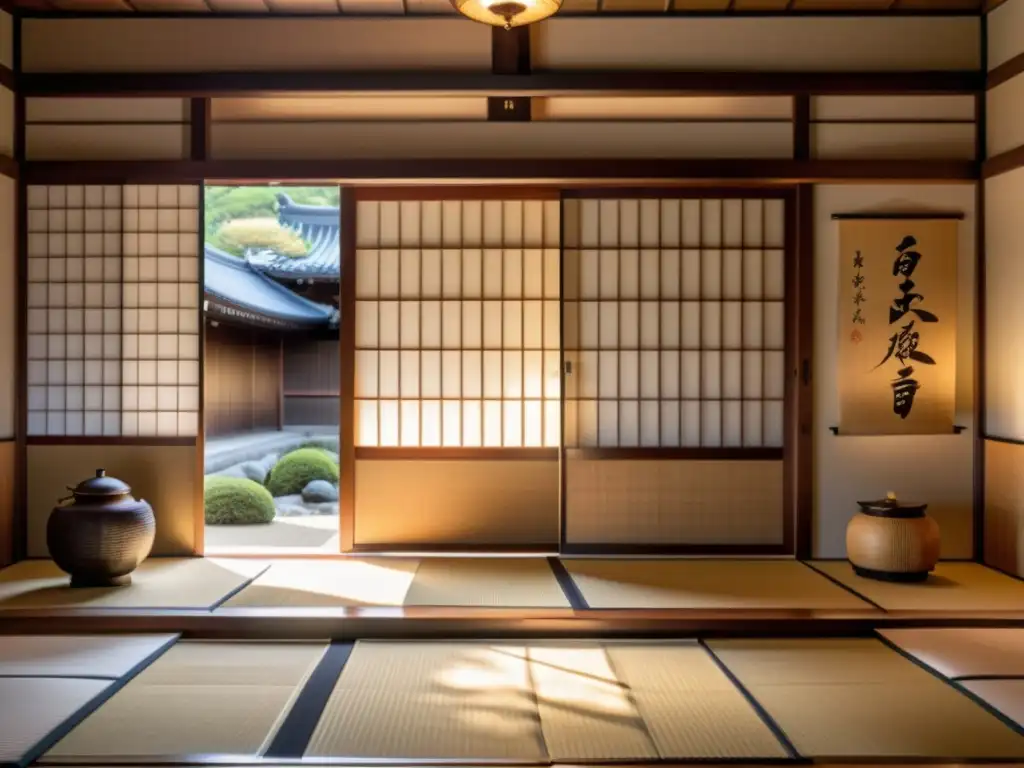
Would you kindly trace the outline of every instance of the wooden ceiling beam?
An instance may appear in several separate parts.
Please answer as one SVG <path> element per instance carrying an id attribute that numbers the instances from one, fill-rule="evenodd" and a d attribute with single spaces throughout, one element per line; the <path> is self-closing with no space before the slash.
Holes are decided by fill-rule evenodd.
<path id="1" fill-rule="evenodd" d="M 135 161 L 34 161 L 23 164 L 20 175 L 28 184 L 169 183 L 192 183 L 207 180 L 235 181 L 288 180 L 329 180 L 339 182 L 359 182 L 398 183 L 404 181 L 478 180 L 565 184 L 668 182 L 716 183 L 785 184 L 837 181 L 975 182 L 980 176 L 980 165 L 974 161 L 920 160 L 809 160 L 773 159 L 662 159 L 648 158 L 614 159 L 585 158 L 569 159 L 446 159 L 395 159 L 293 160 Z"/>
<path id="2" fill-rule="evenodd" d="M 984 89 L 985 77 L 979 71 L 843 73 L 732 72 L 582 71 L 549 72 L 536 70 L 529 74 L 497 74 L 485 72 L 249 72 L 157 73 L 23 73 L 19 79 L 19 89 L 26 97 L 89 96 L 133 97 L 138 96 L 218 96 L 321 92 L 343 94 L 402 93 L 466 95 L 541 96 L 568 95 L 724 95 L 736 96 L 793 95 L 941 95 L 974 94 Z"/>

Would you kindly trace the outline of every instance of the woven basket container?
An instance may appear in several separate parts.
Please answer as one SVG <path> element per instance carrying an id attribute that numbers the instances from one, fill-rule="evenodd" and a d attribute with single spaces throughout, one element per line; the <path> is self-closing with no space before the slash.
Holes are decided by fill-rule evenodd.
<path id="1" fill-rule="evenodd" d="M 855 571 L 864 577 L 893 581 L 918 581 L 926 579 L 937 563 L 940 553 L 940 534 L 936 522 L 925 514 L 927 505 L 899 503 L 892 497 L 880 502 L 858 502 L 861 509 L 849 522 L 846 533 L 847 556 Z"/>

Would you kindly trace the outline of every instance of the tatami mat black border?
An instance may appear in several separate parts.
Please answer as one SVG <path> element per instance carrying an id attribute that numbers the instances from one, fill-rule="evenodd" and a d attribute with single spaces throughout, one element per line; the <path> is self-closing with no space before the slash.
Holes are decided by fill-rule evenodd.
<path id="1" fill-rule="evenodd" d="M 69 734 L 88 717 L 120 691 L 139 674 L 157 660 L 181 639 L 181 634 L 175 634 L 131 668 L 125 675 L 110 681 L 110 685 L 90 700 L 23 754 L 17 764 L 21 768 L 26 768 L 40 758 L 55 745 Z"/>
<path id="2" fill-rule="evenodd" d="M 548 557 L 547 561 L 563 593 L 574 610 L 588 610 L 591 609 L 583 594 L 559 557 Z"/>
<path id="3" fill-rule="evenodd" d="M 703 638 L 697 641 L 711 659 L 748 703 L 759 718 L 781 744 L 791 758 L 796 759 L 803 757 L 781 727 L 741 681 L 707 643 Z"/>
<path id="4" fill-rule="evenodd" d="M 916 666 L 947 685 L 953 690 L 969 699 L 975 704 L 983 709 L 1017 734 L 1024 736 L 1024 727 L 976 694 L 965 687 L 957 680 L 946 676 L 920 659 L 914 656 L 880 633 L 876 633 L 876 638 L 883 644 Z M 1024 752 L 1014 760 L 1024 763 Z"/>
<path id="5" fill-rule="evenodd" d="M 302 758 L 336 684 L 355 647 L 355 641 L 343 640 L 333 640 L 303 687 L 281 726 L 263 756 L 267 759 L 278 758 Z"/>
<path id="6" fill-rule="evenodd" d="M 242 592 L 270 570 L 274 563 L 267 563 L 259 572 L 250 577 L 241 584 L 235 587 L 212 604 L 207 608 L 211 612 L 215 611 L 223 606 L 231 599 Z"/>
<path id="7" fill-rule="evenodd" d="M 802 564 L 818 575 L 823 577 L 852 595 L 883 613 L 888 613 L 887 609 L 854 589 L 854 588 L 837 579 L 826 572 L 815 567 L 811 561 L 801 560 L 797 560 Z"/>

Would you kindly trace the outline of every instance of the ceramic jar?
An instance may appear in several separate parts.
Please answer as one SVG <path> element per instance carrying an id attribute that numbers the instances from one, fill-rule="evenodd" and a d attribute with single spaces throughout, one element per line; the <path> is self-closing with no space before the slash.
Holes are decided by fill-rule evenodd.
<path id="1" fill-rule="evenodd" d="M 891 492 L 885 500 L 858 502 L 860 509 L 849 522 L 846 533 L 847 556 L 856 573 L 864 577 L 890 581 L 924 581 L 938 562 L 940 551 L 940 534 L 936 522 L 926 515 L 927 504 L 900 502 Z"/>
<path id="2" fill-rule="evenodd" d="M 47 527 L 47 543 L 52 558 L 59 568 L 71 575 L 71 587 L 123 586 L 131 583 L 131 574 L 149 555 L 155 539 L 155 520 L 152 508 L 146 501 L 134 499 L 128 485 L 98 469 L 95 476 L 71 488 L 72 496 L 59 501 L 49 517 Z"/>

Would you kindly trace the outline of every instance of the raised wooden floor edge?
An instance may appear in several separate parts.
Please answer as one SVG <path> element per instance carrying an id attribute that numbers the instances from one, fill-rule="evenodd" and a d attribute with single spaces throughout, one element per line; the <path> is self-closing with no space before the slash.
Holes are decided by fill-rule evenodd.
<path id="1" fill-rule="evenodd" d="M 490 639 L 494 638 L 551 639 L 697 637 L 757 636 L 762 637 L 807 637 L 868 636 L 880 629 L 942 627 L 1024 627 L 1024 613 L 968 612 L 879 612 L 872 609 L 852 611 L 779 610 L 740 610 L 602 611 L 483 609 L 338 609 L 224 609 L 214 613 L 204 610 L 112 610 L 84 609 L 62 610 L 0 610 L 0 634 L 181 633 L 184 637 L 218 639 L 349 639 L 372 638 L 429 639 Z"/>

